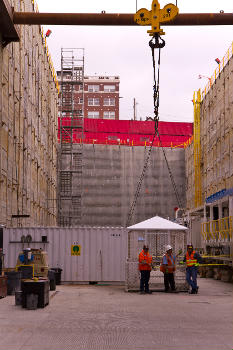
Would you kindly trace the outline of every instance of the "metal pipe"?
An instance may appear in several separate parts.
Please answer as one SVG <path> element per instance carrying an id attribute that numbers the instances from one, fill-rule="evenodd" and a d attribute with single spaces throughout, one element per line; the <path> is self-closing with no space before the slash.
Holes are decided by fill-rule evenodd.
<path id="1" fill-rule="evenodd" d="M 51 13 L 17 12 L 13 12 L 13 20 L 14 24 L 25 24 L 36 25 L 40 24 L 49 25 L 89 25 L 118 26 L 132 26 L 137 25 L 134 21 L 134 14 L 116 14 L 98 13 L 94 14 L 86 13 Z M 172 21 L 162 24 L 164 26 L 185 26 L 208 25 L 233 25 L 233 13 L 197 13 L 187 14 L 180 14 Z"/>

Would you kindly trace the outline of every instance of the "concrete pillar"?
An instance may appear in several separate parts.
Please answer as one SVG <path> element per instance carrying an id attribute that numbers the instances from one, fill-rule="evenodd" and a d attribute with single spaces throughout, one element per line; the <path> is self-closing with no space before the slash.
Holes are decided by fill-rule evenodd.
<path id="1" fill-rule="evenodd" d="M 210 208 L 210 221 L 214 220 L 213 219 L 213 205 L 211 205 Z"/>
<path id="2" fill-rule="evenodd" d="M 233 196 L 229 196 L 229 216 L 233 216 Z"/>
<path id="3" fill-rule="evenodd" d="M 222 203 L 221 201 L 218 205 L 218 210 L 219 218 L 220 220 L 223 216 L 222 209 Z"/>
<path id="4" fill-rule="evenodd" d="M 204 205 L 204 216 L 202 220 L 202 222 L 206 222 L 207 221 L 206 214 L 206 205 Z"/>

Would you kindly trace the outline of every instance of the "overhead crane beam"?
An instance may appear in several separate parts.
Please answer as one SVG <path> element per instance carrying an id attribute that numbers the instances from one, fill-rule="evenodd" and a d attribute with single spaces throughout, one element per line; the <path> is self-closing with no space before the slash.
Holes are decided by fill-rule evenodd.
<path id="1" fill-rule="evenodd" d="M 13 24 L 19 24 L 36 25 L 40 24 L 47 25 L 86 25 L 90 26 L 94 25 L 103 26 L 135 26 L 139 25 L 134 22 L 134 14 L 108 13 L 51 13 L 17 12 L 13 12 Z M 182 14 L 178 14 L 174 20 L 163 24 L 163 26 L 183 26 L 228 25 L 233 25 L 233 13 L 184 13 Z"/>

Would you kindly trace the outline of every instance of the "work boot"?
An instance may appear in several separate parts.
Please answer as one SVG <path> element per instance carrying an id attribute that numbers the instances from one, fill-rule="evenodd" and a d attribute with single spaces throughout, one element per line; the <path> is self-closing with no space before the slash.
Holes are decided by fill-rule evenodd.
<path id="1" fill-rule="evenodd" d="M 189 294 L 196 294 L 196 290 L 192 289 L 193 290 L 189 291 Z"/>
<path id="2" fill-rule="evenodd" d="M 141 296 L 143 294 L 145 294 L 145 291 L 140 291 Z"/>
<path id="3" fill-rule="evenodd" d="M 152 294 L 152 291 L 147 291 L 144 293 L 148 294 Z"/>

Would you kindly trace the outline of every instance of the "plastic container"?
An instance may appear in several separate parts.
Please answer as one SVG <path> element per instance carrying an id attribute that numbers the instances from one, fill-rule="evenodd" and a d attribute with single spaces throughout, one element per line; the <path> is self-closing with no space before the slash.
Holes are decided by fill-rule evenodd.
<path id="1" fill-rule="evenodd" d="M 53 270 L 49 270 L 48 272 L 48 276 L 50 284 L 50 291 L 52 291 L 56 290 L 56 286 L 55 271 Z"/>
<path id="2" fill-rule="evenodd" d="M 27 294 L 26 301 L 26 308 L 29 310 L 33 310 L 37 309 L 38 305 L 38 295 L 36 294 Z"/>
<path id="3" fill-rule="evenodd" d="M 5 274 L 7 277 L 7 295 L 11 295 L 15 294 L 15 291 L 20 291 L 21 289 L 21 277 L 22 275 L 20 271 L 8 271 L 10 272 L 5 272 Z"/>
<path id="4" fill-rule="evenodd" d="M 64 271 L 60 268 L 51 268 L 51 271 L 52 269 L 55 273 L 55 275 L 56 285 L 60 285 L 61 283 L 61 272 Z"/>
<path id="5" fill-rule="evenodd" d="M 7 296 L 7 277 L 5 276 L 0 276 L 0 298 L 3 298 Z"/>
<path id="6" fill-rule="evenodd" d="M 22 291 L 15 291 L 15 305 L 22 305 Z"/>
<path id="7" fill-rule="evenodd" d="M 47 305 L 49 304 L 49 280 L 47 279 L 45 280 L 32 281 L 26 280 L 22 281 L 22 307 L 25 308 L 27 307 L 27 296 L 30 294 L 36 294 L 38 297 L 38 303 L 37 307 L 39 308 L 43 308 Z"/>

